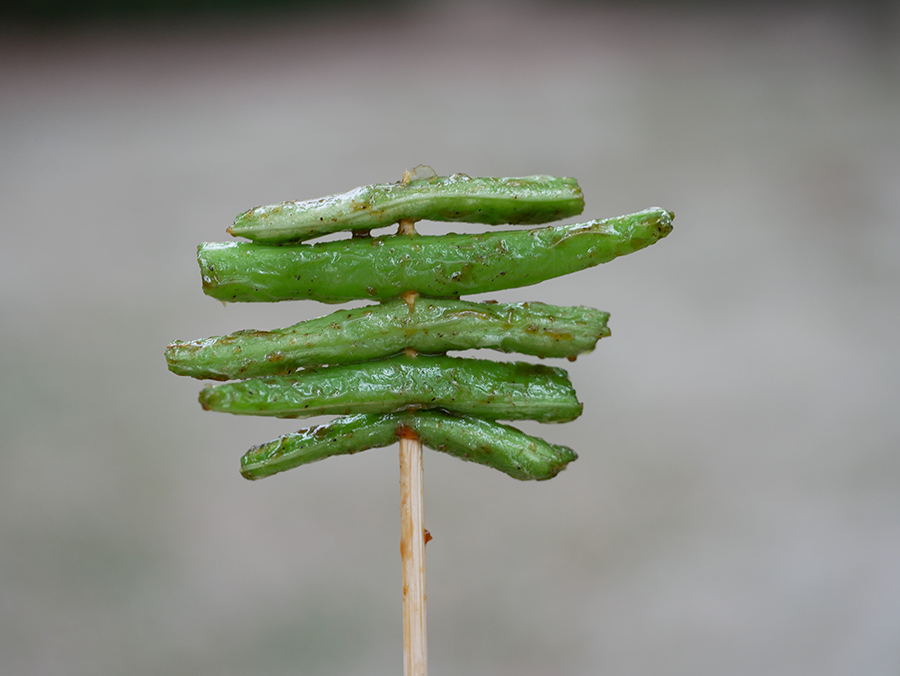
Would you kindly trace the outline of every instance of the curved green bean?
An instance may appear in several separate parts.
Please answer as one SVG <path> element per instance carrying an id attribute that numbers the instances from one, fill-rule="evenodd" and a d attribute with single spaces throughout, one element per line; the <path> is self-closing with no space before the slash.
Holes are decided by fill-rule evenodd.
<path id="1" fill-rule="evenodd" d="M 344 310 L 272 331 L 241 331 L 225 336 L 187 342 L 175 341 L 165 349 L 169 369 L 178 374 L 203 379 L 224 380 L 286 374 L 305 367 L 373 360 L 397 354 L 408 348 L 427 354 L 481 348 L 546 357 L 571 357 L 593 350 L 598 339 L 611 334 L 607 327 L 608 313 L 582 306 L 561 307 L 536 303 L 476 303 L 458 300 L 419 298 L 411 309 L 404 300 L 396 299 L 358 309 Z"/>
<path id="2" fill-rule="evenodd" d="M 552 478 L 578 457 L 569 447 L 549 443 L 542 439 L 528 435 L 513 427 L 470 416 L 456 416 L 440 411 L 418 411 L 384 415 L 356 415 L 339 418 L 326 424 L 303 429 L 250 449 L 241 459 L 241 473 L 247 479 L 256 480 L 335 455 L 351 454 L 372 448 L 392 445 L 405 428 L 416 432 L 425 446 L 470 461 L 497 469 L 518 480 L 543 480 Z"/>
<path id="3" fill-rule="evenodd" d="M 653 209 L 631 215 L 579 224 L 542 227 L 526 231 L 505 231 L 472 235 L 396 235 L 277 247 L 250 243 L 204 243 L 198 249 L 204 292 L 222 301 L 243 302 L 312 299 L 331 304 L 366 298 L 388 299 L 411 290 L 430 297 L 454 297 L 530 285 L 559 276 L 582 270 L 649 246 L 671 232 L 673 213 L 660 209 Z"/>
<path id="4" fill-rule="evenodd" d="M 241 459 L 241 473 L 246 479 L 255 480 L 336 455 L 347 455 L 374 448 L 389 446 L 396 442 L 400 415 L 358 414 L 338 418 L 326 424 L 309 427 L 251 448 Z"/>
<path id="5" fill-rule="evenodd" d="M 543 480 L 551 478 L 564 469 L 568 463 L 577 459 L 577 454 L 568 447 L 548 443 L 543 439 L 526 434 L 511 426 L 489 421 L 476 416 L 457 417 L 433 411 L 420 411 L 411 415 L 412 421 L 406 424 L 419 435 L 424 445 L 459 458 L 492 467 L 520 480 Z"/>
<path id="6" fill-rule="evenodd" d="M 489 224 L 540 224 L 580 214 L 584 206 L 582 192 L 575 179 L 546 176 L 534 176 L 514 178 L 472 178 L 463 174 L 414 180 L 407 183 L 381 184 L 360 187 L 343 194 L 303 201 L 297 201 L 257 207 L 239 215 L 228 230 L 230 234 L 263 243 L 278 244 L 300 241 L 342 230 L 367 230 L 391 225 L 402 219 L 463 222 Z"/>
<path id="7" fill-rule="evenodd" d="M 256 415 L 288 418 L 365 413 L 389 413 L 411 408 L 438 408 L 493 419 L 515 420 L 530 419 L 546 422 L 567 422 L 580 416 L 582 409 L 564 369 L 517 362 L 498 362 L 442 356 L 399 356 L 382 360 L 302 370 L 290 376 L 274 376 L 208 386 L 200 393 L 200 402 L 205 409 L 244 415 Z"/>

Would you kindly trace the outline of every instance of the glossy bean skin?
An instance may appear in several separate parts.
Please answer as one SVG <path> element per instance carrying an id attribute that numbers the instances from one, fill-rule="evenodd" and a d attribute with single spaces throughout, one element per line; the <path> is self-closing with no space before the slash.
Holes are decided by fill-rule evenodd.
<path id="1" fill-rule="evenodd" d="M 335 455 L 351 454 L 372 448 L 392 445 L 406 430 L 415 432 L 425 446 L 465 460 L 491 467 L 520 480 L 545 480 L 553 477 L 578 457 L 569 447 L 551 444 L 542 439 L 528 435 L 513 427 L 470 416 L 452 415 L 442 411 L 417 411 L 383 415 L 356 415 L 339 418 L 326 424 L 304 429 L 250 449 L 241 460 L 241 473 L 247 479 L 256 480 Z"/>
<path id="2" fill-rule="evenodd" d="M 411 357 L 404 354 L 387 359 L 303 370 L 289 376 L 274 376 L 208 386 L 201 391 L 200 402 L 205 409 L 244 415 L 272 416 L 285 418 L 398 412 L 409 408 L 440 409 L 492 419 L 515 420 L 529 419 L 552 423 L 568 422 L 581 414 L 582 408 L 564 370 L 519 362 L 496 362 L 484 360 L 422 355 Z"/>
<path id="3" fill-rule="evenodd" d="M 598 265 L 649 246 L 671 232 L 673 214 L 660 208 L 589 223 L 541 227 L 525 231 L 504 231 L 470 235 L 396 235 L 287 246 L 270 246 L 251 243 L 204 243 L 197 250 L 205 293 L 224 302 L 269 302 L 308 299 L 334 304 L 359 299 L 389 299 L 411 290 L 430 297 L 454 297 L 526 286 Z"/>
<path id="4" fill-rule="evenodd" d="M 224 380 L 288 374 L 301 368 L 381 359 L 411 348 L 425 355 L 480 348 L 538 356 L 571 358 L 594 349 L 598 338 L 611 335 L 607 325 L 608 313 L 582 306 L 561 307 L 536 303 L 477 303 L 458 300 L 418 298 L 411 309 L 404 300 L 396 299 L 358 309 L 344 310 L 273 331 L 241 331 L 225 336 L 187 342 L 177 341 L 167 346 L 166 357 L 170 371 L 201 379 Z"/>
<path id="5" fill-rule="evenodd" d="M 303 201 L 297 201 L 257 207 L 239 215 L 228 230 L 230 234 L 262 243 L 279 244 L 298 242 L 333 232 L 345 230 L 367 230 L 391 225 L 402 219 L 463 222 L 493 225 L 506 224 L 541 224 L 581 214 L 584 206 L 583 196 L 576 179 L 545 176 L 534 176 L 514 178 L 472 178 L 462 174 L 414 180 L 407 183 L 381 184 L 360 187 L 343 194 Z"/>

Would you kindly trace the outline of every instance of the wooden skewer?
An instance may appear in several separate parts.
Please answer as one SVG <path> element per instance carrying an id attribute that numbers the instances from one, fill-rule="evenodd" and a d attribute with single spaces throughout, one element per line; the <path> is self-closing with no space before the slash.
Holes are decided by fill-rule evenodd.
<path id="1" fill-rule="evenodd" d="M 417 433 L 403 429 L 400 434 L 401 506 L 401 553 L 403 577 L 404 676 L 427 676 L 426 588 L 425 567 L 425 554 L 426 532 L 423 525 L 424 509 L 424 490 L 422 456 L 422 445 Z"/>
<path id="2" fill-rule="evenodd" d="M 424 499 L 423 452 L 421 440 L 416 432 L 403 428 L 399 434 L 401 482 L 401 553 L 403 576 L 404 676 L 427 676 L 426 588 L 425 569 L 425 544 L 432 538 L 424 527 Z M 419 165 L 415 169 L 404 171 L 401 182 L 405 184 L 416 178 L 434 176 L 432 168 Z M 414 219 L 401 219 L 398 224 L 398 235 L 417 236 Z M 410 291 L 402 295 L 412 315 L 418 293 Z M 407 347 L 406 354 L 415 359 L 416 351 Z"/>
<path id="3" fill-rule="evenodd" d="M 404 676 L 427 676 L 426 586 L 425 567 L 425 545 L 427 541 L 424 526 L 424 494 L 423 449 L 418 433 L 403 427 L 399 432 L 401 504 L 401 551 L 403 588 Z M 416 236 L 416 232 L 413 220 L 400 220 L 397 234 Z M 409 292 L 403 296 L 412 314 L 417 293 Z M 411 179 L 411 172 L 404 172 L 403 183 Z M 407 349 L 407 355 L 413 359 L 416 354 L 415 350 Z"/>

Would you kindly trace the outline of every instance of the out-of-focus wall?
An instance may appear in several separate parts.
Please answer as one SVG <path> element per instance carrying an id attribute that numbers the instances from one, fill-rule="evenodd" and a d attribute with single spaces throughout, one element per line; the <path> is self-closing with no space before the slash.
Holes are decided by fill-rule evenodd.
<path id="1" fill-rule="evenodd" d="M 257 204 L 321 196 L 369 183 L 398 180 L 404 169 L 425 162 L 441 173 L 575 175 L 586 197 L 585 219 L 612 216 L 658 205 L 677 212 L 673 235 L 646 251 L 564 279 L 484 297 L 590 305 L 610 312 L 613 336 L 568 367 L 586 413 L 571 425 L 521 427 L 576 449 L 581 457 L 554 481 L 531 485 L 433 452 L 426 455 L 430 659 L 434 674 L 896 674 L 900 668 L 900 448 L 897 290 L 900 286 L 900 50 L 888 23 L 833 8 L 464 3 L 338 13 L 297 13 L 151 23 L 0 28 L 0 374 L 0 674 L 390 674 L 400 669 L 401 635 L 396 448 L 333 459 L 254 484 L 238 476 L 238 458 L 247 448 L 303 424 L 205 413 L 195 402 L 200 383 L 169 374 L 162 355 L 168 341 L 285 325 L 335 309 L 313 303 L 223 306 L 203 295 L 193 253 L 201 241 L 225 240 L 233 216 Z M 420 224 L 421 232 L 447 232 L 448 225 Z"/>

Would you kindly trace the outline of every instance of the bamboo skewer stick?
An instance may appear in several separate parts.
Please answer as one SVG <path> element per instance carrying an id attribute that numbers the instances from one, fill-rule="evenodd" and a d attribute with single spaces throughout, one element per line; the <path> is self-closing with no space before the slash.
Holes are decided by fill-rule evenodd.
<path id="1" fill-rule="evenodd" d="M 404 676 L 427 676 L 426 582 L 425 571 L 425 545 L 427 541 L 424 525 L 424 492 L 423 447 L 417 432 L 403 428 L 399 433 L 401 502 L 401 552 L 403 589 Z M 415 221 L 411 219 L 401 219 L 398 224 L 398 235 L 416 236 Z M 403 296 L 412 314 L 418 293 L 408 292 Z M 412 172 L 406 171 L 402 179 L 405 184 L 412 179 Z M 415 359 L 416 351 L 407 347 L 406 354 Z"/>
<path id="2" fill-rule="evenodd" d="M 425 553 L 426 533 L 423 526 L 424 508 L 423 454 L 421 441 L 416 433 L 410 430 L 402 430 L 399 442 L 400 447 L 401 493 L 401 553 L 403 578 L 404 676 L 427 676 L 426 588 L 425 567 Z"/>

